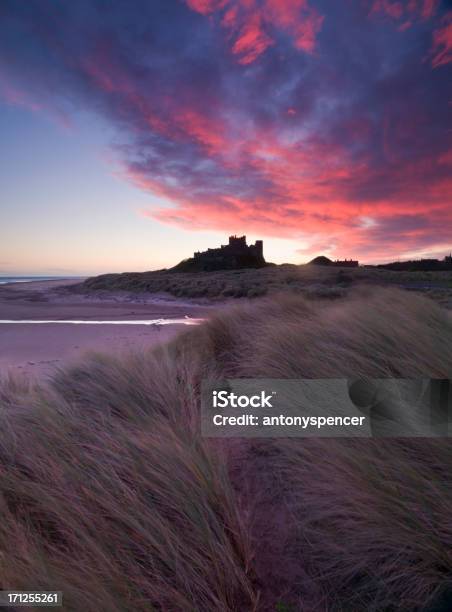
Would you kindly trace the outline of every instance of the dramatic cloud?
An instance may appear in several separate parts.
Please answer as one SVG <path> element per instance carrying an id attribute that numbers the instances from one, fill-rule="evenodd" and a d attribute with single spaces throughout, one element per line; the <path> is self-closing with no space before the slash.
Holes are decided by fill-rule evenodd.
<path id="1" fill-rule="evenodd" d="M 309 254 L 324 246 L 331 255 L 356 256 L 370 260 L 407 254 L 441 252 L 449 248 L 452 232 L 452 59 L 451 14 L 445 3 L 433 0 L 359 0 L 342 3 L 332 0 L 137 0 L 105 4 L 102 0 L 79 0 L 73 3 L 29 0 L 25 3 L 3 0 L 0 9 L 0 91 L 10 103 L 66 114 L 88 109 L 97 113 L 116 127 L 122 144 L 115 146 L 122 164 L 122 175 L 143 189 L 165 199 L 167 206 L 147 211 L 149 217 L 185 228 L 245 232 L 300 239 L 300 252 Z"/>

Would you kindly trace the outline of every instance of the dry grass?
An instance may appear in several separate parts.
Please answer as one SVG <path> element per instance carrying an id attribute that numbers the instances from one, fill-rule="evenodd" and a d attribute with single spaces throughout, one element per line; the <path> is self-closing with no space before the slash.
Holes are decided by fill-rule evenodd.
<path id="1" fill-rule="evenodd" d="M 202 378 L 241 377 L 452 377 L 452 322 L 447 312 L 424 298 L 401 291 L 359 289 L 345 300 L 313 302 L 290 294 L 230 308 L 202 326 L 184 333 L 163 349 L 119 361 L 98 355 L 60 373 L 48 387 L 28 387 L 10 380 L 0 392 L 0 580 L 2 588 L 63 589 L 68 610 L 179 610 L 214 611 L 281 610 L 364 612 L 423 611 L 450 591 L 452 582 L 452 445 L 446 440 L 231 440 L 213 444 L 198 434 L 199 385 Z"/>
<path id="2" fill-rule="evenodd" d="M 447 311 L 416 295 L 391 289 L 361 288 L 351 292 L 349 299 L 330 302 L 305 300 L 300 297 L 287 294 L 234 307 L 219 313 L 200 329 L 178 338 L 177 344 L 182 347 L 186 338 L 190 346 L 196 346 L 196 352 L 207 356 L 203 368 L 214 359 L 221 371 L 230 376 L 245 377 L 300 378 L 324 378 L 364 376 L 383 377 L 447 377 L 452 375 L 452 328 L 450 316 Z"/>
<path id="3" fill-rule="evenodd" d="M 212 610 L 253 609 L 254 596 L 247 571 L 250 557 L 248 542 L 222 456 L 197 435 L 193 428 L 195 404 L 187 376 L 191 376 L 189 364 L 147 356 L 119 362 L 99 355 L 59 375 L 49 389 L 34 390 L 25 400 L 22 392 L 15 400 L 10 391 L 0 413 L 0 580 L 2 588 L 63 590 L 66 609 L 79 611 L 170 610 Z"/>
<path id="4" fill-rule="evenodd" d="M 282 440 L 277 446 L 273 462 L 274 478 L 286 483 L 282 496 L 292 519 L 283 534 L 285 545 L 282 550 L 288 566 L 295 559 L 303 559 L 289 587 L 290 599 L 298 609 L 321 610 L 366 611 L 371 612 L 428 610 L 429 603 L 439 605 L 439 599 L 447 592 L 449 604 L 452 591 L 452 489 L 451 485 L 452 445 L 445 440 L 374 440 L 311 440 L 301 444 L 299 440 Z M 432 609 L 450 610 L 449 605 Z"/>
<path id="5" fill-rule="evenodd" d="M 345 296 L 351 287 L 364 284 L 382 286 L 397 286 L 426 294 L 444 305 L 452 306 L 452 271 L 424 272 L 393 271 L 371 267 L 349 268 L 326 267 L 311 265 L 302 265 L 284 264 L 257 269 L 249 269 L 209 272 L 187 273 L 178 273 L 166 270 L 137 273 L 109 274 L 91 278 L 80 285 L 71 287 L 69 291 L 105 293 L 121 291 L 133 294 L 164 292 L 178 297 L 219 299 L 230 298 L 254 298 L 284 292 L 301 294 L 308 298 L 336 298 Z"/>

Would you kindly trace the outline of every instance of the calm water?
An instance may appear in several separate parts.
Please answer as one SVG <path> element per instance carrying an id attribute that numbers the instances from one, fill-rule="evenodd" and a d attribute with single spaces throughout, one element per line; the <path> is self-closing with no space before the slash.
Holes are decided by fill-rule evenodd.
<path id="1" fill-rule="evenodd" d="M 81 277 L 61 276 L 0 276 L 0 285 L 8 283 L 18 283 L 38 281 L 57 280 L 77 279 Z"/>

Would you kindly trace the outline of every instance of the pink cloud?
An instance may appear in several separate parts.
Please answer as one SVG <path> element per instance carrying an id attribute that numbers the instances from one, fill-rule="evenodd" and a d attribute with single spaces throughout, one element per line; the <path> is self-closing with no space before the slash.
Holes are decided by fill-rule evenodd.
<path id="1" fill-rule="evenodd" d="M 249 64 L 253 62 L 272 44 L 272 40 L 265 32 L 262 27 L 262 19 L 260 14 L 256 11 L 245 23 L 241 31 L 232 48 L 232 53 L 239 56 L 239 63 L 244 64 Z"/>
<path id="2" fill-rule="evenodd" d="M 193 140 L 205 148 L 206 152 L 213 155 L 224 153 L 227 146 L 227 141 L 225 135 L 226 126 L 222 122 L 211 119 L 192 109 L 187 109 L 173 116 L 174 123 L 193 141 Z"/>
<path id="3" fill-rule="evenodd" d="M 445 16 L 443 21 L 443 25 L 435 31 L 433 35 L 432 58 L 432 64 L 435 68 L 452 62 L 452 11 Z"/>
<path id="4" fill-rule="evenodd" d="M 421 10 L 421 14 L 423 19 L 428 19 L 430 18 L 434 15 L 436 11 L 438 6 L 439 0 L 424 0 L 423 5 Z"/>
<path id="5" fill-rule="evenodd" d="M 370 15 L 382 14 L 394 21 L 399 21 L 398 30 L 402 32 L 410 28 L 415 24 L 417 20 L 425 21 L 431 19 L 437 12 L 439 5 L 439 0 L 411 0 L 404 2 L 393 0 L 373 0 L 370 11 Z M 432 64 L 434 68 L 450 63 L 452 60 L 452 12 L 450 12 L 442 19 L 442 25 L 433 32 L 433 42 L 431 52 Z"/>
<path id="6" fill-rule="evenodd" d="M 234 28 L 237 24 L 239 10 L 237 6 L 233 6 L 226 11 L 223 16 L 221 23 L 222 26 L 228 28 Z"/>
<path id="7" fill-rule="evenodd" d="M 235 2 L 231 0 L 186 0 L 189 7 L 193 10 L 203 15 L 210 15 L 221 14 L 220 26 L 227 31 L 227 36 L 231 42 L 231 52 L 238 58 L 238 62 L 244 65 L 250 64 L 257 60 L 275 42 L 271 32 L 277 29 L 286 33 L 292 38 L 295 47 L 307 53 L 312 53 L 315 49 L 317 36 L 321 29 L 324 17 L 308 4 L 308 0 L 265 0 L 260 4 L 255 0 L 239 0 Z"/>
<path id="8" fill-rule="evenodd" d="M 207 15 L 217 10 L 221 10 L 227 3 L 228 0 L 186 0 L 188 5 L 191 9 L 204 15 Z"/>
<path id="9" fill-rule="evenodd" d="M 266 0 L 264 7 L 265 13 L 268 19 L 282 29 L 287 31 L 294 39 L 294 43 L 296 47 L 306 52 L 311 53 L 315 49 L 316 37 L 321 28 L 324 18 L 315 10 L 309 7 L 307 0 Z"/>
<path id="10" fill-rule="evenodd" d="M 370 11 L 371 15 L 381 14 L 386 16 L 395 21 L 399 21 L 403 19 L 403 23 L 399 26 L 399 30 L 403 31 L 414 25 L 416 19 L 423 21 L 430 19 L 435 15 L 439 4 L 439 0 L 373 0 Z"/>

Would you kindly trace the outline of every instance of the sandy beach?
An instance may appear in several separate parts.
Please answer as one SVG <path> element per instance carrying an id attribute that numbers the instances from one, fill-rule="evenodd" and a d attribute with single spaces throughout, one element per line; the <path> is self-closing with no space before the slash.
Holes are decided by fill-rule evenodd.
<path id="1" fill-rule="evenodd" d="M 51 375 L 58 367 L 75 362 L 87 352 L 92 351 L 112 353 L 123 353 L 134 349 L 144 350 L 169 340 L 195 319 L 208 317 L 214 308 L 206 304 L 193 303 L 168 297 L 147 294 L 137 295 L 122 293 L 107 293 L 97 296 L 74 294 L 69 291 L 69 286 L 81 281 L 61 281 L 40 281 L 0 286 L 0 375 L 11 373 L 23 373 L 34 376 Z M 142 324 L 138 322 L 157 320 L 164 324 Z M 25 324 L 19 321 L 32 321 Z"/>

